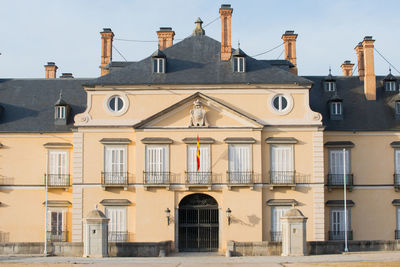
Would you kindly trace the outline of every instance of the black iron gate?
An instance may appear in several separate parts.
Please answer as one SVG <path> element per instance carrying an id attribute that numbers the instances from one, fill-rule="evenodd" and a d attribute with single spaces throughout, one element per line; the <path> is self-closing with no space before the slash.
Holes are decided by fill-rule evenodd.
<path id="1" fill-rule="evenodd" d="M 182 200 L 179 206 L 179 251 L 197 251 L 199 252 L 218 251 L 219 239 L 219 225 L 218 206 L 216 200 L 209 196 L 204 194 L 194 194 L 186 197 Z"/>

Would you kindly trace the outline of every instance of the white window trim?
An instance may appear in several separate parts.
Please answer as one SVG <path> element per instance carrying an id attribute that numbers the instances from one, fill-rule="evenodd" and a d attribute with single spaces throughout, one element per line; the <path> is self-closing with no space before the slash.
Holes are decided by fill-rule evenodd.
<path id="1" fill-rule="evenodd" d="M 165 152 L 165 164 L 163 172 L 169 172 L 169 145 L 159 144 L 147 144 L 145 148 L 145 171 L 147 172 L 149 171 L 148 160 L 148 149 L 152 147 L 163 147 L 166 149 Z"/>
<path id="2" fill-rule="evenodd" d="M 116 232 L 127 232 L 128 219 L 127 212 L 127 207 L 125 206 L 107 206 L 104 211 L 105 215 L 110 219 L 108 225 L 108 229 L 109 233 Z M 109 211 L 111 211 L 112 210 L 117 210 L 122 211 L 122 214 L 123 218 L 117 218 L 113 218 L 109 216 Z M 120 219 L 121 221 L 114 222 L 114 219 L 116 220 Z M 126 240 L 118 240 L 120 241 L 124 241 Z"/>
<path id="3" fill-rule="evenodd" d="M 394 81 L 386 81 L 385 84 L 385 91 L 392 92 L 396 91 L 396 82 Z"/>
<path id="4" fill-rule="evenodd" d="M 287 164 L 290 166 L 291 164 L 291 168 L 287 170 L 277 170 L 280 171 L 294 171 L 295 169 L 295 160 L 294 145 L 292 144 L 271 144 L 270 147 L 270 169 L 271 171 L 275 171 L 273 166 L 275 166 L 274 161 L 275 159 L 273 155 L 273 148 L 276 147 L 290 147 L 291 151 L 291 163 Z"/>
<path id="5" fill-rule="evenodd" d="M 282 223 L 281 219 L 284 214 L 285 213 L 292 208 L 289 206 L 272 206 L 271 209 L 271 231 L 274 232 L 282 232 Z M 276 212 L 274 212 L 278 210 L 281 210 L 282 215 L 279 219 L 275 218 Z M 279 225 L 276 224 L 277 220 L 279 223 Z M 277 241 L 279 241 L 278 239 Z M 272 240 L 272 237 L 271 238 Z"/>
<path id="6" fill-rule="evenodd" d="M 400 230 L 400 208 L 398 205 L 396 208 L 396 230 Z"/>
<path id="7" fill-rule="evenodd" d="M 128 167 L 127 165 L 128 161 L 127 156 L 127 145 L 104 145 L 104 149 L 103 168 L 104 172 L 113 172 L 108 170 L 111 169 L 112 169 L 112 161 L 111 163 L 107 162 L 107 151 L 110 149 L 119 149 L 123 150 L 123 162 L 118 164 L 122 164 L 123 168 L 123 171 L 121 172 L 127 172 Z M 108 164 L 111 164 L 111 166 L 108 166 Z"/>
<path id="8" fill-rule="evenodd" d="M 332 152 L 344 153 L 343 152 L 343 148 L 332 148 L 328 150 L 329 155 L 328 156 L 329 165 L 328 166 L 329 169 L 328 170 L 329 174 L 344 174 L 342 173 L 332 173 L 332 165 L 331 165 L 333 161 L 332 158 Z M 346 158 L 346 165 L 347 169 L 345 170 L 346 174 L 351 174 L 351 151 L 349 148 L 345 148 Z M 343 162 L 340 162 L 341 165 L 343 165 Z M 342 167 L 343 169 L 343 166 Z"/>
<path id="9" fill-rule="evenodd" d="M 237 68 L 233 71 L 241 73 L 245 72 L 245 57 L 241 57 L 241 56 L 239 57 L 234 57 L 236 67 Z"/>
<path id="10" fill-rule="evenodd" d="M 330 231 L 334 231 L 333 224 L 333 213 L 338 211 L 343 213 L 344 215 L 344 207 L 339 207 L 337 208 L 331 208 L 330 211 L 330 223 L 329 227 Z M 347 231 L 351 231 L 351 208 L 347 207 Z M 339 227 L 344 229 L 344 218 L 343 221 L 343 227 Z M 344 230 L 339 230 L 342 231 Z"/>
<path id="11" fill-rule="evenodd" d="M 165 73 L 165 58 L 153 58 L 153 66 L 152 66 L 154 74 L 155 73 Z M 154 69 L 154 64 L 155 60 L 157 62 L 156 67 L 156 69 Z M 162 70 L 160 70 L 160 63 L 162 66 Z"/>
<path id="12" fill-rule="evenodd" d="M 114 93 L 108 93 L 104 99 L 103 105 L 108 114 L 114 116 L 121 116 L 125 114 L 128 110 L 130 105 L 129 104 L 129 99 L 126 94 L 127 93 L 122 92 L 118 92 L 118 94 Z M 123 103 L 123 105 L 122 109 L 118 111 L 114 111 L 109 108 L 109 102 L 112 97 L 114 97 L 117 96 L 122 99 Z"/>
<path id="13" fill-rule="evenodd" d="M 69 170 L 69 150 L 65 149 L 48 149 L 47 152 L 47 174 L 64 174 L 68 175 L 70 173 Z M 64 169 L 65 167 L 65 173 L 50 173 L 51 171 L 51 156 L 49 156 L 53 153 L 65 153 L 65 164 Z"/>
<path id="14" fill-rule="evenodd" d="M 228 147 L 228 170 L 231 172 L 233 172 L 232 159 L 230 158 L 231 154 L 231 149 L 233 149 L 235 147 L 240 147 L 240 146 L 249 148 L 249 170 L 240 170 L 242 171 L 247 172 L 252 172 L 253 170 L 253 148 L 252 144 L 229 144 Z M 242 168 L 241 168 L 239 169 L 244 169 Z"/>
<path id="15" fill-rule="evenodd" d="M 398 115 L 400 115 L 400 101 L 396 101 L 395 104 L 395 113 Z"/>
<path id="16" fill-rule="evenodd" d="M 275 94 L 269 94 L 268 99 L 268 108 L 272 113 L 283 116 L 291 112 L 293 108 L 294 104 L 293 98 L 290 93 L 284 92 L 278 92 Z M 279 95 L 281 95 L 285 97 L 287 101 L 287 105 L 286 108 L 280 111 L 275 108 L 273 103 L 274 99 Z"/>
<path id="17" fill-rule="evenodd" d="M 342 113 L 342 102 L 331 102 L 331 115 L 335 115 L 337 116 L 342 115 L 343 111 Z"/>
<path id="18" fill-rule="evenodd" d="M 211 161 L 212 163 L 211 156 L 211 145 L 209 144 L 200 144 L 200 160 L 202 157 L 202 150 L 207 147 L 209 155 L 208 156 L 208 163 L 206 166 L 208 165 L 208 169 L 206 170 L 202 170 L 202 166 L 205 166 L 201 164 L 202 161 L 200 161 L 200 169 L 199 172 L 211 172 Z M 187 172 L 192 172 L 197 171 L 197 169 L 193 167 L 196 166 L 197 162 L 196 161 L 197 157 L 194 158 L 194 166 L 191 166 L 195 169 L 193 170 L 191 170 L 190 165 L 190 160 L 189 162 L 190 157 L 189 153 L 191 152 L 191 149 L 193 149 L 197 151 L 197 145 L 195 144 L 188 144 L 187 147 L 186 168 Z"/>
<path id="19" fill-rule="evenodd" d="M 55 119 L 65 119 L 66 117 L 66 107 L 64 106 L 56 106 Z"/>
<path id="20" fill-rule="evenodd" d="M 61 213 L 62 215 L 62 232 L 66 232 L 67 230 L 67 208 L 57 207 L 58 208 L 52 207 L 48 207 L 47 213 L 48 211 L 47 218 L 47 231 L 50 232 L 52 231 L 51 220 L 51 213 L 54 212 Z"/>

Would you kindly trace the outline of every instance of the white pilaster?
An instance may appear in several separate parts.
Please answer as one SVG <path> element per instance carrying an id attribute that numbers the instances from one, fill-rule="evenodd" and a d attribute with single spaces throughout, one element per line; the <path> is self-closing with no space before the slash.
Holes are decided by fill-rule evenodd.
<path id="1" fill-rule="evenodd" d="M 81 185 L 77 185 L 83 183 L 83 133 L 75 132 L 73 135 L 73 158 L 72 156 L 73 164 L 73 175 L 72 198 L 72 242 L 82 242 L 82 223 L 83 215 L 83 189 Z"/>
<path id="2" fill-rule="evenodd" d="M 313 197 L 313 201 L 314 205 L 313 209 L 314 221 L 314 241 L 324 241 L 325 237 L 325 221 L 324 214 L 325 216 L 324 195 L 324 162 L 323 139 L 323 134 L 322 130 L 317 130 L 319 131 L 313 133 L 313 182 L 316 183 L 313 189 L 314 194 Z"/>

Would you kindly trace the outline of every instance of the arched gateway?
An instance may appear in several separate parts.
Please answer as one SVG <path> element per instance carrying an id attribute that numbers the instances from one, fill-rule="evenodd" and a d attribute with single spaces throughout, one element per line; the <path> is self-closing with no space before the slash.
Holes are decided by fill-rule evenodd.
<path id="1" fill-rule="evenodd" d="M 196 251 L 200 252 L 213 251 L 218 251 L 219 239 L 219 225 L 218 202 L 212 197 L 205 194 L 191 194 L 182 199 L 179 205 L 179 234 L 178 238 L 179 242 L 179 251 Z"/>

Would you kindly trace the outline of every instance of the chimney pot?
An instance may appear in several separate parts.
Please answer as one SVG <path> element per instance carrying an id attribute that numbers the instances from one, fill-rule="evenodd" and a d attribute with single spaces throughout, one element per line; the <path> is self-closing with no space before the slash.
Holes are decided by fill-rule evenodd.
<path id="1" fill-rule="evenodd" d="M 68 78 L 74 78 L 72 73 L 61 73 L 63 74 L 59 77 L 61 78 L 65 78 L 63 79 Z"/>
<path id="2" fill-rule="evenodd" d="M 56 73 L 58 68 L 55 64 L 55 62 L 48 62 L 46 63 L 48 64 L 44 65 L 45 69 L 45 78 L 48 79 L 52 79 L 56 78 Z"/>
<path id="3" fill-rule="evenodd" d="M 111 29 L 112 28 L 103 28 L 103 32 L 100 32 L 101 36 L 102 47 L 101 56 L 101 63 L 100 67 L 101 71 L 101 76 L 108 74 L 110 70 L 106 68 L 105 68 L 112 60 L 112 45 L 114 34 Z"/>
<path id="4" fill-rule="evenodd" d="M 354 64 L 349 60 L 345 60 L 343 64 L 341 65 L 342 71 L 344 76 L 352 76 L 353 74 L 353 68 Z"/>
<path id="5" fill-rule="evenodd" d="M 173 45 L 173 42 L 175 34 L 171 27 L 160 27 L 160 29 L 161 30 L 157 31 L 157 34 L 159 42 L 159 50 L 163 50 Z"/>
<path id="6" fill-rule="evenodd" d="M 289 71 L 296 75 L 298 74 L 297 62 L 296 51 L 296 41 L 298 34 L 295 34 L 293 30 L 287 30 L 282 36 L 282 40 L 284 41 L 285 59 L 291 62 L 294 66 L 295 67 L 290 68 Z"/>
<path id="7" fill-rule="evenodd" d="M 232 52 L 231 41 L 231 19 L 233 11 L 230 4 L 223 4 L 219 10 L 221 21 L 221 59 L 222 61 L 226 61 L 230 59 L 231 57 Z"/>

